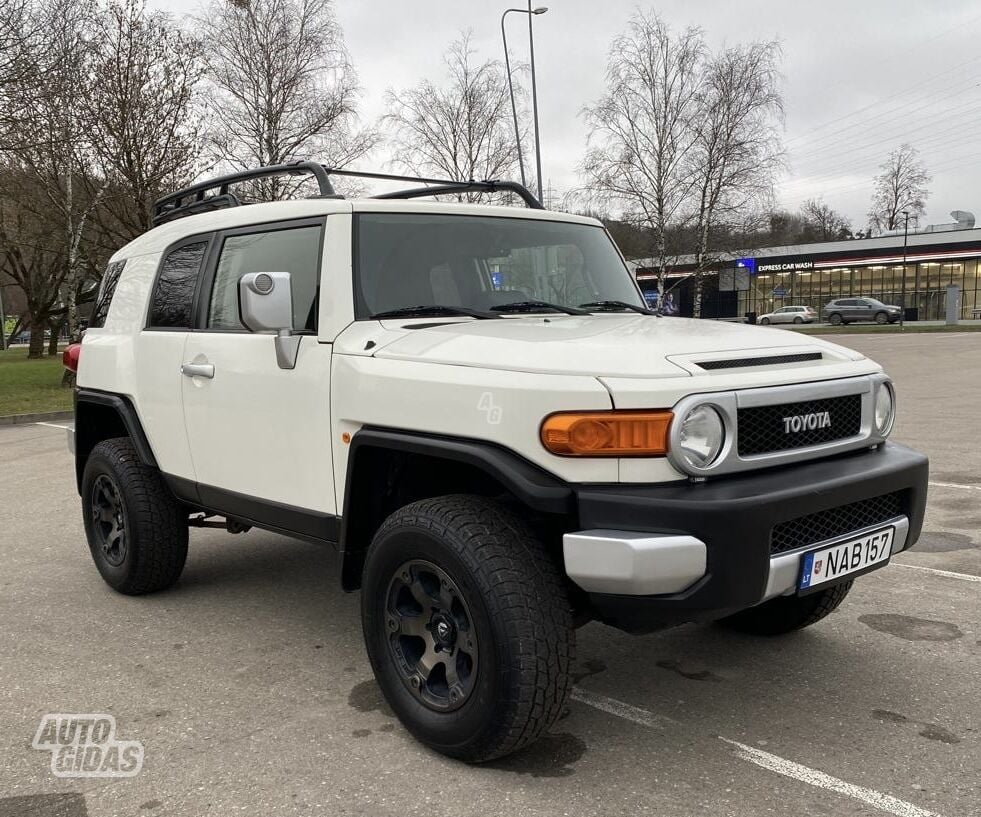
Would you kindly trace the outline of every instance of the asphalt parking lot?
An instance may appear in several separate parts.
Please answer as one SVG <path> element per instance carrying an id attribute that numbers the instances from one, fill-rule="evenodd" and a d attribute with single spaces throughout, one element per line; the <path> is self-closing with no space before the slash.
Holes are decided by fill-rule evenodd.
<path id="1" fill-rule="evenodd" d="M 381 700 L 362 647 L 357 597 L 340 593 L 332 552 L 256 530 L 234 538 L 216 530 L 193 530 L 187 567 L 176 589 L 135 599 L 114 594 L 100 579 L 87 554 L 64 431 L 55 424 L 0 428 L 0 817 L 140 815 L 596 815 L 981 815 L 981 333 L 834 337 L 883 362 L 898 384 L 900 415 L 894 438 L 930 454 L 932 486 L 924 535 L 916 549 L 859 582 L 837 613 L 809 630 L 784 639 L 762 640 L 695 626 L 634 638 L 594 623 L 578 631 L 579 678 L 568 713 L 542 741 L 523 753 L 483 767 L 468 767 L 433 754 L 407 736 Z M 146 758 L 140 774 L 127 779 L 62 779 L 52 776 L 49 753 L 31 747 L 45 713 L 110 713 L 117 719 L 118 737 L 143 742 Z"/>

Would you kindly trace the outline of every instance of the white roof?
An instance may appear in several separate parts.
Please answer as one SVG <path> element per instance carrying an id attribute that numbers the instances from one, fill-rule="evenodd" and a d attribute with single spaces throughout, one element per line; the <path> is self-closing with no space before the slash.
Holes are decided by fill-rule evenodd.
<path id="1" fill-rule="evenodd" d="M 366 212 L 421 213 L 484 216 L 568 222 L 602 226 L 601 222 L 593 218 L 559 212 L 521 207 L 394 199 L 323 199 L 317 198 L 261 203 L 228 208 L 178 218 L 148 231 L 117 251 L 112 260 L 160 252 L 172 243 L 192 235 L 257 224 L 308 218 L 338 213 Z"/>

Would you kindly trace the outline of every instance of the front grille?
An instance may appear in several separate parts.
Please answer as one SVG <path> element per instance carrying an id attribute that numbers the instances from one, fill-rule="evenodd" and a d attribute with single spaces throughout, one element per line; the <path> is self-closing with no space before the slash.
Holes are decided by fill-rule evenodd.
<path id="1" fill-rule="evenodd" d="M 802 548 L 884 522 L 904 515 L 902 492 L 895 492 L 808 515 L 779 524 L 771 530 L 770 554 L 775 555 Z"/>
<path id="2" fill-rule="evenodd" d="M 737 411 L 738 435 L 738 454 L 742 457 L 808 447 L 856 436 L 860 433 L 862 421 L 862 398 L 860 394 L 849 395 L 787 404 L 742 408 Z M 788 430 L 786 421 L 790 418 L 815 415 L 821 420 L 826 412 L 829 423 L 814 422 L 810 428 L 806 422 L 800 431 Z"/>
<path id="3" fill-rule="evenodd" d="M 755 357 L 705 361 L 697 362 L 696 365 L 705 370 L 714 370 L 746 367 L 775 365 L 820 360 L 824 357 L 821 352 L 810 352 L 773 356 Z"/>

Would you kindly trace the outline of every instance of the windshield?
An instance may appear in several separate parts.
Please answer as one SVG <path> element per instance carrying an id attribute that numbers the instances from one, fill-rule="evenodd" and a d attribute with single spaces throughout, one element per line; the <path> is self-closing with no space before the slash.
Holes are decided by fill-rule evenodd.
<path id="1" fill-rule="evenodd" d="M 424 306 L 442 306 L 500 314 L 535 312 L 577 312 L 580 305 L 613 302 L 644 308 L 644 301 L 610 238 L 600 226 L 507 217 L 373 213 L 356 215 L 355 287 L 357 319 Z"/>

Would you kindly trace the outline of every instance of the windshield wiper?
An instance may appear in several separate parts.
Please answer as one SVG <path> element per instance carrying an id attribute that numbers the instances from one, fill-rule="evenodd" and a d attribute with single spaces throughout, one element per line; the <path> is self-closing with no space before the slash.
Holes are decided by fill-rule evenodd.
<path id="1" fill-rule="evenodd" d="M 452 316 L 465 316 L 480 319 L 500 318 L 501 316 L 492 312 L 488 312 L 464 307 L 441 305 L 419 305 L 389 310 L 370 315 L 370 319 L 401 318 L 405 317 Z"/>
<path id="2" fill-rule="evenodd" d="M 579 307 L 591 311 L 616 311 L 629 310 L 646 315 L 657 315 L 653 310 L 632 303 L 616 300 L 603 300 L 580 304 Z"/>
<path id="3" fill-rule="evenodd" d="M 570 315 L 588 315 L 589 313 L 585 310 L 544 301 L 534 300 L 527 300 L 503 304 L 491 307 L 491 310 L 495 312 L 528 312 L 555 311 L 564 313 Z"/>

